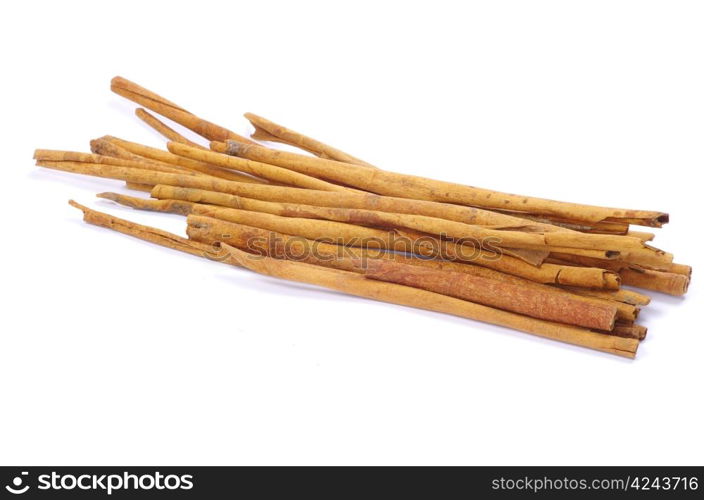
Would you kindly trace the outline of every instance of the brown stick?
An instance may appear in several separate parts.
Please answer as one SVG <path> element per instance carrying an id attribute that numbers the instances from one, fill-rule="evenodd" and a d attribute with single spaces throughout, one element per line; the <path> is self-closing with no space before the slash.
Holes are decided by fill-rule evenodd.
<path id="1" fill-rule="evenodd" d="M 69 204 L 83 212 L 85 221 L 91 224 L 114 230 L 126 234 L 163 246 L 202 257 L 213 250 L 212 246 L 183 238 L 155 228 L 138 224 L 127 220 L 117 218 L 101 212 L 96 211 L 70 200 Z"/>
<path id="2" fill-rule="evenodd" d="M 647 328 L 641 325 L 621 325 L 617 323 L 613 329 L 610 333 L 621 337 L 630 338 L 641 340 L 644 340 L 647 334 Z"/>
<path id="3" fill-rule="evenodd" d="M 228 251 L 232 262 L 259 273 L 284 279 L 318 285 L 354 295 L 438 312 L 442 312 L 520 330 L 541 336 L 579 345 L 630 358 L 634 358 L 638 345 L 638 340 L 600 334 L 586 329 L 532 318 L 436 293 L 395 284 L 366 279 L 355 273 L 330 269 L 303 263 L 276 259 L 260 256 L 253 256 L 223 243 L 223 248 Z"/>
<path id="4" fill-rule="evenodd" d="M 151 192 L 154 186 L 147 184 L 143 184 L 130 182 L 126 182 L 125 185 L 128 189 L 130 189 L 145 192 Z"/>
<path id="5" fill-rule="evenodd" d="M 524 331 L 545 337 L 587 347 L 630 358 L 635 357 L 638 345 L 638 340 L 600 334 L 586 329 L 526 317 L 442 295 L 393 284 L 368 280 L 355 273 L 326 269 L 321 267 L 257 256 L 258 262 L 236 248 L 223 245 L 228 263 L 242 266 L 257 272 L 286 279 L 320 285 L 354 295 L 451 314 Z M 84 212 L 84 218 L 87 222 L 118 231 L 158 244 L 196 255 L 208 257 L 210 248 L 165 232 L 113 217 L 84 207 L 74 202 L 69 202 Z"/>
<path id="6" fill-rule="evenodd" d="M 672 263 L 669 269 L 669 273 L 670 272 L 683 275 L 691 279 L 692 271 L 692 267 L 688 265 Z"/>
<path id="7" fill-rule="evenodd" d="M 499 259 L 480 252 L 471 257 L 473 263 L 523 277 L 538 282 L 611 289 L 618 289 L 621 281 L 616 274 L 602 269 L 548 264 L 544 264 L 537 268 L 517 259 L 504 255 Z M 177 186 L 185 186 L 214 191 L 239 190 L 245 184 L 211 178 L 154 172 L 144 170 L 93 164 L 80 164 L 68 165 L 68 162 L 43 162 L 37 162 L 37 165 L 59 170 L 146 184 L 167 184 Z M 462 249 L 466 245 L 453 245 L 448 243 L 440 250 L 454 259 L 460 260 L 463 258 Z M 258 188 L 271 186 L 253 186 Z"/>
<path id="8" fill-rule="evenodd" d="M 507 283 L 534 291 L 538 294 L 579 302 L 598 307 L 616 308 L 616 318 L 633 321 L 637 316 L 637 308 L 631 305 L 601 298 L 581 296 L 555 287 L 537 283 L 491 269 L 478 266 L 463 262 L 454 262 L 414 257 L 396 253 L 363 248 L 347 247 L 291 236 L 273 231 L 221 220 L 205 216 L 190 217 L 187 231 L 189 238 L 211 244 L 221 241 L 249 252 L 300 261 L 355 272 L 364 272 L 357 266 L 348 265 L 354 260 L 362 261 L 362 268 L 369 259 L 385 259 L 398 263 L 427 268 L 437 271 L 450 271 Z M 105 193 L 98 196 L 118 201 L 127 197 L 126 203 L 133 207 L 143 205 L 143 200 L 139 199 L 132 201 L 127 196 Z"/>
<path id="9" fill-rule="evenodd" d="M 667 214 L 659 212 L 630 210 L 591 206 L 502 193 L 495 191 L 381 170 L 367 169 L 350 169 L 340 162 L 269 149 L 251 144 L 245 144 L 229 140 L 227 143 L 211 142 L 211 149 L 219 152 L 242 157 L 291 169 L 309 175 L 337 182 L 368 191 L 386 195 L 452 203 L 492 209 L 512 210 L 519 212 L 560 216 L 573 220 L 592 222 L 611 220 L 648 225 L 658 227 L 669 220 Z"/>
<path id="10" fill-rule="evenodd" d="M 135 111 L 136 116 L 149 126 L 166 138 L 171 141 L 178 142 L 198 148 L 205 149 L 204 147 L 188 139 L 171 128 L 159 120 L 154 116 L 142 108 L 136 108 Z"/>
<path id="11" fill-rule="evenodd" d="M 557 295 L 553 293 L 542 293 L 538 289 L 466 274 L 422 268 L 389 261 L 371 259 L 366 264 L 365 277 L 405 285 L 468 300 L 477 303 L 534 317 L 563 323 L 604 330 L 612 330 L 616 317 L 616 307 L 607 304 L 597 305 L 574 299 L 565 295 Z"/>
<path id="12" fill-rule="evenodd" d="M 633 268 L 621 270 L 619 273 L 624 284 L 637 287 L 677 296 L 681 296 L 686 294 L 690 281 L 689 277 L 685 275 L 675 273 Z"/>
<path id="13" fill-rule="evenodd" d="M 651 298 L 647 295 L 630 290 L 623 289 L 617 290 L 601 290 L 576 287 L 562 286 L 561 288 L 568 290 L 573 293 L 581 295 L 600 298 L 608 300 L 612 300 L 636 306 L 644 306 L 650 304 Z"/>
<path id="14" fill-rule="evenodd" d="M 338 238 L 339 243 L 359 246 L 366 245 L 371 248 L 392 248 L 396 250 L 432 257 L 440 257 L 453 261 L 470 263 L 522 277 L 540 283 L 545 283 L 613 289 L 618 289 L 620 282 L 616 274 L 601 269 L 547 264 L 536 267 L 515 258 L 505 255 L 500 256 L 481 249 L 406 233 L 364 232 L 365 228 L 355 226 L 343 225 L 343 233 L 326 234 L 320 231 L 316 233 L 309 227 L 303 227 L 282 218 L 257 216 L 245 211 L 238 210 L 228 213 L 226 209 L 179 200 L 146 200 L 113 193 L 103 193 L 98 196 L 138 209 L 185 214 L 198 214 L 290 234 L 329 241 L 333 238 Z"/>
<path id="15" fill-rule="evenodd" d="M 286 169 L 262 163 L 237 158 L 192 147 L 176 142 L 169 142 L 167 146 L 171 153 L 194 160 L 205 162 L 226 168 L 243 172 L 280 183 L 303 188 L 327 191 L 348 191 L 350 189 Z"/>
<path id="16" fill-rule="evenodd" d="M 74 162 L 110 165 L 123 167 L 134 168 L 187 175 L 200 175 L 200 174 L 181 167 L 166 165 L 155 162 L 137 161 L 129 159 L 108 156 L 96 154 L 75 152 L 38 149 L 34 153 L 34 159 L 41 161 L 68 162 Z"/>
<path id="17" fill-rule="evenodd" d="M 112 91 L 124 97 L 176 122 L 208 140 L 222 141 L 232 139 L 245 143 L 254 143 L 254 142 L 225 128 L 202 119 L 158 95 L 124 78 L 117 76 L 112 79 L 111 86 Z"/>
<path id="18" fill-rule="evenodd" d="M 298 204 L 322 207 L 364 209 L 415 215 L 421 215 L 445 219 L 468 224 L 491 226 L 497 229 L 509 229 L 522 230 L 536 226 L 538 230 L 547 231 L 558 229 L 552 226 L 540 225 L 535 226 L 526 220 L 489 211 L 449 204 L 382 196 L 358 192 L 333 193 L 324 191 L 306 190 L 280 186 L 266 186 L 262 188 L 249 186 L 239 186 L 234 184 L 209 191 L 183 191 L 183 196 L 196 196 L 199 200 L 190 200 L 231 207 L 238 208 L 241 202 L 238 196 L 270 202 Z"/>
<path id="19" fill-rule="evenodd" d="M 259 116 L 252 113 L 245 113 L 245 117 L 250 121 L 255 128 L 252 138 L 269 141 L 277 142 L 297 147 L 323 158 L 327 158 L 354 165 L 375 168 L 374 166 L 355 157 L 328 145 Z"/>
<path id="20" fill-rule="evenodd" d="M 253 177 L 229 170 L 210 164 L 193 160 L 170 153 L 170 152 L 109 136 L 105 136 L 91 141 L 91 147 L 94 152 L 110 151 L 106 144 L 121 149 L 140 158 L 159 162 L 184 168 L 191 171 L 197 171 L 211 176 L 233 181 L 256 184 L 266 184 L 266 181 Z M 102 154 L 110 154 L 106 152 Z"/>
<path id="21" fill-rule="evenodd" d="M 380 259 L 393 263 L 422 268 L 442 276 L 459 286 L 464 280 L 449 280 L 457 274 L 462 274 L 492 283 L 498 281 L 510 288 L 517 288 L 532 298 L 523 301 L 524 305 L 535 297 L 543 298 L 548 297 L 551 306 L 543 302 L 538 311 L 530 312 L 515 309 L 513 304 L 488 303 L 493 299 L 477 299 L 472 301 L 522 313 L 532 316 L 607 330 L 610 320 L 603 320 L 598 326 L 586 318 L 584 323 L 572 323 L 567 311 L 579 314 L 585 311 L 606 311 L 615 318 L 636 319 L 632 311 L 623 316 L 620 310 L 634 307 L 602 299 L 583 297 L 552 287 L 535 283 L 495 271 L 468 264 L 413 258 L 394 253 L 372 251 L 362 248 L 348 248 L 303 238 L 293 237 L 272 231 L 202 216 L 190 217 L 187 231 L 189 238 L 205 243 L 224 242 L 249 252 L 357 272 L 364 272 L 370 268 L 369 260 Z M 441 290 L 421 287 L 465 299 L 462 293 L 446 293 Z M 554 309 L 555 304 L 560 304 L 559 313 Z M 523 299 L 512 297 L 510 303 Z"/>
<path id="22" fill-rule="evenodd" d="M 218 201 L 222 204 L 235 205 L 241 209 L 264 212 L 282 216 L 328 220 L 368 226 L 387 228 L 405 228 L 462 241 L 469 239 L 481 242 L 487 242 L 496 247 L 508 248 L 576 251 L 578 254 L 614 258 L 620 254 L 618 250 L 585 250 L 583 248 L 604 246 L 623 247 L 629 244 L 642 245 L 639 239 L 625 240 L 621 237 L 610 237 L 599 235 L 584 235 L 580 233 L 551 233 L 499 230 L 428 216 L 383 212 L 374 210 L 321 207 L 309 205 L 266 202 L 253 199 L 233 197 L 223 200 L 222 196 L 179 189 L 160 188 L 168 194 L 164 195 L 157 191 L 154 196 L 158 198 L 175 198 L 209 202 Z M 573 246 L 578 250 L 551 246 L 552 242 Z"/>

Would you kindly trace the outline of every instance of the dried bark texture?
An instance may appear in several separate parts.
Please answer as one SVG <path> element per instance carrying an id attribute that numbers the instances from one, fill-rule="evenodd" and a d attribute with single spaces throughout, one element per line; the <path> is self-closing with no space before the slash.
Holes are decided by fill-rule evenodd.
<path id="1" fill-rule="evenodd" d="M 366 279 L 358 274 L 324 268 L 301 263 L 258 257 L 258 262 L 246 256 L 252 256 L 224 244 L 227 263 L 242 266 L 254 271 L 291 280 L 316 284 L 354 295 L 446 313 L 521 330 L 541 336 L 579 345 L 630 358 L 635 357 L 638 345 L 638 340 L 600 334 L 589 330 L 530 318 L 430 292 Z M 86 222 L 114 230 L 167 247 L 204 257 L 212 250 L 210 246 L 187 240 L 166 232 L 120 219 L 95 211 L 71 201 L 72 205 L 82 210 Z"/>
<path id="2" fill-rule="evenodd" d="M 168 142 L 168 148 L 171 153 L 193 160 L 205 162 L 229 169 L 248 173 L 275 182 L 302 188 L 326 191 L 350 191 L 347 188 L 334 184 L 290 170 L 263 163 L 242 159 L 192 147 L 177 142 Z"/>
<path id="3" fill-rule="evenodd" d="M 154 116 L 142 108 L 137 108 L 135 111 L 135 115 L 145 123 L 170 141 L 178 142 L 198 148 L 205 149 L 204 147 L 188 139 L 171 128 L 159 120 Z"/>
<path id="4" fill-rule="evenodd" d="M 537 268 L 517 259 L 507 256 L 497 259 L 480 254 L 472 256 L 471 262 L 539 282 L 612 289 L 618 289 L 621 281 L 615 273 L 596 268 L 565 266 L 546 263 Z M 249 185 L 207 177 L 201 177 L 164 173 L 106 165 L 90 164 L 69 164 L 69 162 L 37 162 L 37 165 L 59 170 L 116 179 L 143 184 L 164 184 L 191 187 L 214 191 L 238 190 Z M 463 259 L 462 248 L 467 245 L 443 245 L 443 251 L 447 252 L 451 259 Z M 251 186 L 259 188 L 271 186 Z"/>
<path id="5" fill-rule="evenodd" d="M 627 338 L 631 338 L 640 340 L 644 340 L 647 334 L 647 328 L 641 325 L 624 325 L 616 324 L 611 332 L 608 332 L 615 335 Z"/>
<path id="6" fill-rule="evenodd" d="M 202 257 L 213 250 L 211 246 L 174 235 L 170 233 L 151 227 L 142 225 L 106 214 L 89 208 L 70 200 L 69 204 L 82 211 L 85 222 L 133 236 L 156 244 Z"/>
<path id="7" fill-rule="evenodd" d="M 692 271 L 692 266 L 675 263 L 672 263 L 670 267 L 669 272 L 675 273 L 677 274 L 681 274 L 691 279 Z"/>
<path id="8" fill-rule="evenodd" d="M 172 102 L 124 78 L 118 76 L 111 79 L 111 90 L 116 93 L 154 112 L 166 117 L 205 138 L 211 141 L 222 141 L 231 139 L 246 143 L 254 142 L 225 128 L 200 118 Z"/>
<path id="9" fill-rule="evenodd" d="M 189 217 L 187 233 L 189 238 L 205 243 L 223 242 L 249 252 L 350 271 L 364 273 L 380 265 L 372 261 L 381 259 L 390 266 L 401 265 L 395 268 L 396 272 L 416 276 L 413 271 L 406 273 L 404 268 L 419 269 L 418 273 L 429 273 L 462 289 L 456 293 L 420 286 L 422 288 L 525 314 L 566 323 L 606 330 L 610 330 L 615 319 L 623 317 L 619 313 L 619 306 L 633 307 L 602 299 L 582 297 L 548 286 L 535 283 L 487 269 L 467 264 L 453 263 L 444 266 L 441 261 L 419 259 L 386 252 L 371 252 L 365 249 L 342 247 L 301 238 L 292 237 L 279 233 L 202 216 Z M 495 288 L 487 287 L 485 292 L 493 297 L 486 298 L 463 296 L 464 280 L 470 280 L 474 286 L 483 286 L 484 282 L 490 283 Z M 530 304 L 540 306 L 531 308 L 531 312 L 522 311 L 521 306 L 530 308 Z M 456 275 L 467 276 L 455 281 Z M 631 314 L 624 318 L 635 319 Z M 506 294 L 514 294 L 506 299 Z M 409 282 L 401 283 L 416 286 Z"/>
<path id="10" fill-rule="evenodd" d="M 675 273 L 633 268 L 620 270 L 620 274 L 623 284 L 676 296 L 681 296 L 686 294 L 690 281 L 689 277 L 685 275 Z"/>
<path id="11" fill-rule="evenodd" d="M 230 140 L 226 143 L 211 142 L 212 150 L 284 167 L 309 175 L 325 179 L 379 194 L 459 204 L 492 209 L 498 209 L 537 214 L 552 215 L 578 221 L 595 222 L 612 220 L 658 227 L 669 220 L 667 214 L 660 212 L 599 207 L 496 192 L 490 190 L 376 169 L 348 169 L 344 163 L 265 148 L 259 146 Z"/>
<path id="12" fill-rule="evenodd" d="M 588 289 L 576 287 L 562 286 L 565 289 L 577 294 L 605 299 L 612 300 L 636 306 L 644 306 L 650 304 L 651 298 L 647 295 L 630 290 L 623 289 L 617 290 L 604 290 Z"/>
<path id="13" fill-rule="evenodd" d="M 193 160 L 170 153 L 170 152 L 109 136 L 105 136 L 91 141 L 91 147 L 94 152 L 102 152 L 95 150 L 99 148 L 108 151 L 106 144 L 119 148 L 141 158 L 159 162 L 184 168 L 190 171 L 197 171 L 215 177 L 238 182 L 258 184 L 266 184 L 266 181 L 203 162 Z M 109 155 L 106 151 L 104 154 Z"/>
<path id="14" fill-rule="evenodd" d="M 128 189 L 130 189 L 144 192 L 148 192 L 150 193 L 154 186 L 147 184 L 142 184 L 130 182 L 126 182 L 125 185 Z"/>
<path id="15" fill-rule="evenodd" d="M 309 264 L 252 255 L 223 243 L 223 248 L 230 253 L 228 261 L 262 274 L 288 280 L 317 285 L 357 296 L 449 314 L 507 327 L 541 336 L 630 358 L 635 357 L 639 341 L 635 339 L 606 335 L 586 329 L 528 317 L 436 293 L 396 284 L 367 279 L 355 273 L 325 268 Z"/>
<path id="16" fill-rule="evenodd" d="M 297 132 L 252 113 L 245 113 L 245 116 L 255 128 L 252 138 L 266 141 L 282 143 L 300 148 L 322 158 L 326 158 L 358 166 L 377 168 L 372 165 L 344 152 L 333 147 Z"/>
<path id="17" fill-rule="evenodd" d="M 200 174 L 181 167 L 166 165 L 161 163 L 135 160 L 96 154 L 65 151 L 47 150 L 37 149 L 34 154 L 34 159 L 41 161 L 91 163 L 143 169 L 161 172 L 189 175 L 200 175 Z"/>
<path id="18" fill-rule="evenodd" d="M 542 233 L 539 228 L 523 227 L 528 231 L 510 230 L 500 230 L 433 217 L 359 209 L 320 207 L 297 204 L 273 204 L 251 199 L 247 199 L 231 200 L 245 209 L 277 214 L 282 216 L 329 220 L 367 226 L 390 228 L 405 228 L 453 239 L 459 241 L 489 242 L 493 247 L 547 250 L 566 249 L 561 246 L 554 246 L 553 243 L 574 247 L 578 253 L 584 252 L 591 256 L 608 257 L 620 255 L 617 248 L 626 248 L 630 245 L 640 248 L 643 243 L 638 239 L 627 239 L 620 237 L 574 233 Z M 590 252 L 583 249 L 590 247 L 602 247 L 602 249 Z"/>
<path id="19" fill-rule="evenodd" d="M 370 260 L 366 264 L 365 277 L 414 287 L 451 296 L 533 317 L 590 328 L 605 330 L 612 330 L 616 317 L 617 308 L 609 304 L 598 305 L 560 294 L 546 292 L 534 287 L 526 287 L 504 281 L 448 271 L 441 271 L 411 266 L 390 261 Z"/>
<path id="20" fill-rule="evenodd" d="M 306 190 L 280 186 L 264 186 L 261 190 L 257 187 L 229 185 L 222 191 L 215 190 L 197 194 L 204 202 L 237 208 L 240 202 L 236 196 L 240 196 L 265 201 L 334 208 L 345 208 L 362 209 L 434 217 L 468 224 L 489 226 L 495 229 L 510 229 L 523 230 L 529 226 L 547 232 L 559 229 L 552 226 L 531 223 L 523 219 L 480 209 L 449 204 L 381 196 L 368 193 L 355 192 L 333 193 L 324 191 Z"/>
<path id="21" fill-rule="evenodd" d="M 498 255 L 487 251 L 450 242 L 441 242 L 437 240 L 406 233 L 400 243 L 394 246 L 393 241 L 400 242 L 392 233 L 382 236 L 383 232 L 373 234 L 380 238 L 373 241 L 374 247 L 384 249 L 392 248 L 399 251 L 406 251 L 427 257 L 443 256 L 452 261 L 470 263 L 522 277 L 535 282 L 612 289 L 618 289 L 620 283 L 617 274 L 602 269 L 546 264 L 536 267 L 515 258 L 505 255 Z M 315 239 L 322 233 L 309 232 L 305 235 L 301 234 L 301 226 L 278 224 L 276 219 L 261 217 L 247 217 L 246 211 L 238 211 L 228 214 L 217 207 L 184 201 L 172 200 L 161 200 L 157 201 L 138 199 L 113 193 L 105 193 L 98 195 L 138 209 L 169 212 L 183 214 L 192 213 L 264 228 L 275 231 L 303 236 Z M 359 228 L 359 232 L 353 235 L 323 235 L 320 239 L 330 241 L 335 239 L 357 245 L 364 236 L 373 237 L 370 233 L 361 234 L 363 228 Z M 151 195 L 159 189 L 157 185 Z"/>

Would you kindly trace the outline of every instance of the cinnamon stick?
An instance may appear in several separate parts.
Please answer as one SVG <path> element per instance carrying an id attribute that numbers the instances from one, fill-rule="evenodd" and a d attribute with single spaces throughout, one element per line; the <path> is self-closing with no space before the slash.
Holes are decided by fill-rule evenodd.
<path id="1" fill-rule="evenodd" d="M 223 261 L 271 276 L 323 286 L 350 294 L 454 315 L 520 330 L 540 336 L 578 345 L 629 358 L 635 357 L 639 340 L 600 334 L 587 329 L 531 318 L 435 293 L 394 284 L 365 279 L 359 274 L 320 267 L 302 263 L 275 259 L 259 256 L 255 257 L 223 243 L 222 247 L 226 252 Z M 69 203 L 82 210 L 87 222 L 118 231 L 164 246 L 200 256 L 207 256 L 210 248 L 165 232 L 120 219 L 89 209 L 74 202 Z"/>
<path id="2" fill-rule="evenodd" d="M 388 261 L 372 259 L 366 262 L 365 277 L 410 286 L 459 298 L 501 309 L 516 312 L 524 315 L 563 323 L 604 330 L 612 330 L 616 317 L 616 307 L 607 304 L 599 305 L 589 303 L 564 295 L 545 293 L 535 288 L 530 288 L 502 281 L 461 273 L 434 270 Z"/>
<path id="3" fill-rule="evenodd" d="M 201 136 L 211 141 L 221 141 L 233 139 L 243 143 L 252 143 L 254 142 L 225 128 L 200 118 L 172 102 L 124 78 L 118 76 L 111 79 L 111 90 L 116 93 L 150 110 L 168 118 Z"/>
<path id="4" fill-rule="evenodd" d="M 262 274 L 288 280 L 318 285 L 353 295 L 449 314 L 507 327 L 542 336 L 631 358 L 635 357 L 639 340 L 601 334 L 586 329 L 528 317 L 436 293 L 396 284 L 367 279 L 355 273 L 331 269 L 294 261 L 281 260 L 260 256 L 252 257 L 252 255 L 223 243 L 222 248 L 229 253 L 228 261 Z"/>
<path id="5" fill-rule="evenodd" d="M 144 109 L 142 108 L 135 108 L 135 115 L 145 123 L 170 141 L 178 142 L 198 148 L 205 149 L 204 147 L 188 139 L 171 128 L 159 120 Z"/>
<path id="6" fill-rule="evenodd" d="M 122 150 L 139 158 L 176 166 L 184 168 L 188 170 L 200 172 L 211 176 L 233 181 L 255 184 L 266 184 L 267 181 L 219 167 L 214 165 L 189 159 L 181 156 L 175 155 L 167 151 L 158 149 L 110 136 L 105 136 L 91 141 L 91 149 L 95 152 L 107 155 L 114 156 L 109 152 Z"/>
<path id="7" fill-rule="evenodd" d="M 34 152 L 34 159 L 41 161 L 68 162 L 110 165 L 124 167 L 135 168 L 187 175 L 195 175 L 200 174 L 184 168 L 153 162 L 138 161 L 117 157 L 107 156 L 98 154 L 38 149 Z"/>
<path id="8" fill-rule="evenodd" d="M 347 188 L 286 169 L 263 163 L 241 159 L 193 147 L 175 142 L 169 142 L 167 146 L 171 153 L 194 160 L 205 162 L 222 167 L 248 173 L 272 181 L 296 187 L 328 191 L 348 191 Z"/>
<path id="9" fill-rule="evenodd" d="M 205 216 L 190 217 L 187 232 L 189 238 L 206 243 L 224 242 L 248 252 L 295 260 L 355 272 L 363 272 L 369 259 L 385 259 L 398 263 L 427 268 L 437 271 L 448 271 L 511 284 L 522 289 L 531 290 L 542 296 L 549 296 L 602 308 L 616 308 L 616 319 L 633 321 L 637 317 L 638 309 L 631 305 L 603 298 L 583 296 L 551 286 L 541 284 L 494 270 L 463 262 L 455 262 L 420 258 L 408 255 L 364 248 L 347 247 L 291 236 L 273 231 L 221 220 Z M 123 203 L 136 208 L 143 204 L 143 200 L 137 199 L 131 200 L 123 195 L 105 193 L 98 196 Z M 361 268 L 357 265 L 349 265 L 354 260 L 362 262 Z"/>
<path id="10" fill-rule="evenodd" d="M 323 158 L 331 159 L 358 166 L 377 168 L 372 165 L 344 152 L 340 150 L 266 119 L 252 113 L 245 113 L 245 116 L 255 128 L 255 132 L 250 136 L 255 139 L 281 143 L 297 147 Z"/>
<path id="11" fill-rule="evenodd" d="M 392 248 L 396 250 L 410 252 L 429 257 L 440 257 L 453 261 L 470 263 L 522 277 L 535 282 L 612 289 L 618 289 L 620 282 L 617 274 L 602 269 L 543 263 L 539 268 L 507 255 L 499 255 L 482 249 L 415 235 L 411 233 L 403 234 L 397 232 L 399 238 L 392 233 L 377 232 L 379 233 L 362 232 L 365 228 L 348 226 L 347 231 L 355 231 L 355 234 L 331 234 L 306 232 L 307 236 L 320 239 L 338 241 L 343 244 L 368 245 L 372 248 Z M 134 198 L 114 193 L 105 193 L 98 195 L 138 209 L 177 213 L 183 215 L 193 213 L 250 225 L 263 224 L 268 229 L 285 233 L 289 231 L 301 236 L 302 228 L 295 223 L 284 226 L 285 221 L 247 216 L 245 211 L 237 211 L 230 214 L 220 211 L 217 207 L 176 200 L 162 200 L 156 201 Z M 312 231 L 310 226 L 304 230 Z"/>
<path id="12" fill-rule="evenodd" d="M 110 229 L 142 239 L 156 244 L 202 257 L 207 253 L 212 251 L 212 246 L 180 237 L 164 231 L 151 227 L 142 225 L 122 219 L 91 209 L 70 199 L 69 204 L 83 212 L 84 221 L 91 224 Z"/>
<path id="13" fill-rule="evenodd" d="M 668 215 L 661 212 L 619 209 L 584 205 L 509 194 L 479 188 L 376 169 L 350 169 L 343 163 L 332 160 L 307 156 L 265 148 L 255 145 L 230 140 L 226 142 L 211 142 L 211 148 L 215 151 L 288 168 L 304 174 L 325 179 L 379 194 L 460 204 L 492 209 L 510 210 L 536 214 L 553 215 L 586 222 L 617 221 L 659 227 L 668 220 Z"/>

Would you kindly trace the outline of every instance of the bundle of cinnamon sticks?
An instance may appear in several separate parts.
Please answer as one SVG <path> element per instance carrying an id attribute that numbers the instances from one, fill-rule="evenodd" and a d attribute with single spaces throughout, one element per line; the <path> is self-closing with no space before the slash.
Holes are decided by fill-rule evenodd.
<path id="1" fill-rule="evenodd" d="M 593 206 L 511 194 L 384 170 L 340 150 L 251 113 L 244 115 L 256 129 L 250 139 L 203 119 L 155 93 L 118 76 L 111 81 L 112 91 L 140 105 L 135 115 L 168 139 L 165 150 L 107 136 L 90 141 L 90 153 L 39 149 L 34 152 L 37 166 L 124 181 L 129 189 L 150 193 L 151 198 L 106 192 L 97 196 L 137 209 L 185 215 L 187 238 L 101 213 L 70 200 L 83 214 L 85 221 L 167 247 L 283 279 L 310 283 L 355 295 L 465 317 L 627 357 L 633 358 L 648 329 L 637 322 L 640 309 L 650 303 L 650 296 L 622 285 L 674 295 L 684 295 L 690 282 L 692 267 L 674 262 L 672 254 L 652 246 L 653 233 L 635 230 L 630 226 L 660 227 L 669 220 L 667 213 Z M 155 115 L 160 115 L 206 139 L 204 145 L 188 139 Z M 299 154 L 274 148 L 275 142 L 299 148 Z"/>

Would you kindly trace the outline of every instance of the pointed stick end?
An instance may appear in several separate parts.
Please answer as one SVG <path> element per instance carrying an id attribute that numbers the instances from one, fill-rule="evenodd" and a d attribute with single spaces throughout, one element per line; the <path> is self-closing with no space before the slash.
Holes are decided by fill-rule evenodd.
<path id="1" fill-rule="evenodd" d="M 113 201 L 118 201 L 120 196 L 119 194 L 111 192 L 104 192 L 96 194 L 96 197 L 103 199 L 107 199 Z"/>
<path id="2" fill-rule="evenodd" d="M 71 199 L 68 202 L 71 206 L 80 210 L 84 213 L 85 213 L 89 210 L 87 206 L 82 205 Z"/>

